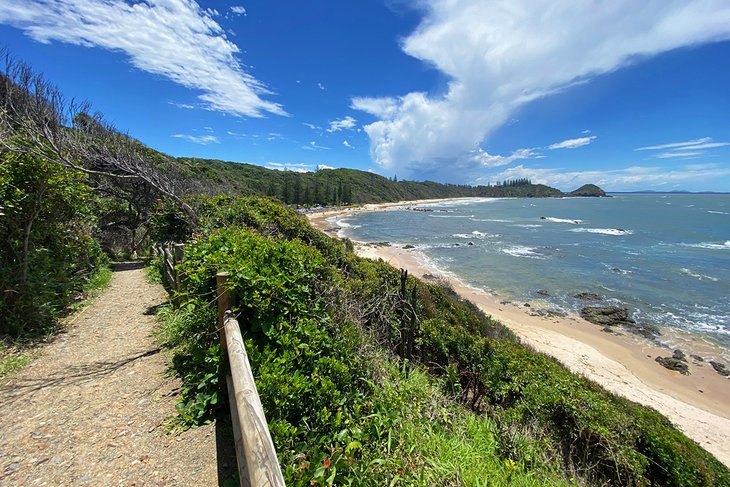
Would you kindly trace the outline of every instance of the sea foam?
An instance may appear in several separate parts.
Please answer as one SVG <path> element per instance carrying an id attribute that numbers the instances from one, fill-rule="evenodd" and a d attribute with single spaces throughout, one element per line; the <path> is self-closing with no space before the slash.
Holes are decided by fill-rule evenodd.
<path id="1" fill-rule="evenodd" d="M 593 233 L 598 234 L 618 236 L 625 235 L 629 235 L 633 234 L 633 230 L 616 229 L 594 228 L 586 228 L 583 227 L 579 228 L 571 229 L 572 232 L 583 233 Z"/>

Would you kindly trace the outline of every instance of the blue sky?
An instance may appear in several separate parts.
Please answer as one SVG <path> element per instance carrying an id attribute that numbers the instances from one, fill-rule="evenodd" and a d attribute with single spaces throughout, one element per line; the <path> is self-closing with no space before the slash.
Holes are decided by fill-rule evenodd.
<path id="1" fill-rule="evenodd" d="M 523 176 L 567 190 L 592 181 L 609 190 L 730 190 L 730 3 L 725 0 L 614 0 L 610 2 L 575 0 L 452 0 L 325 2 L 149 0 L 4 0 L 0 5 L 0 44 L 58 85 L 67 96 L 87 100 L 120 129 L 167 154 L 221 159 L 292 170 L 313 170 L 319 166 L 359 168 L 398 178 L 476 184 Z"/>

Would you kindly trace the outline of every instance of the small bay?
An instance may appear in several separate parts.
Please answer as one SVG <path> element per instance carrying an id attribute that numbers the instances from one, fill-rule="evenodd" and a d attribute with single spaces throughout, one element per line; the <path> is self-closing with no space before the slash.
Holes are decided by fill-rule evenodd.
<path id="1" fill-rule="evenodd" d="M 448 273 L 472 286 L 491 291 L 512 300 L 542 300 L 547 305 L 575 312 L 587 303 L 573 296 L 588 291 L 603 297 L 605 302 L 628 306 L 636 319 L 663 327 L 670 332 L 674 330 L 720 347 L 725 357 L 730 349 L 730 195 L 654 194 L 618 194 L 611 198 L 489 199 L 456 200 L 398 207 L 337 218 L 342 235 L 366 242 L 388 241 L 393 245 L 412 245 L 434 269 Z"/>

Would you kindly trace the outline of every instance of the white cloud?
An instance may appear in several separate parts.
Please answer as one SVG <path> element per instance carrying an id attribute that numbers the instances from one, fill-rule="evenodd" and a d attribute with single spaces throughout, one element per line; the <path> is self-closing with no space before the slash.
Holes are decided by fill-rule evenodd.
<path id="1" fill-rule="evenodd" d="M 331 148 L 330 147 L 322 146 L 318 145 L 315 141 L 311 141 L 308 145 L 302 146 L 303 149 L 308 150 L 331 150 Z"/>
<path id="2" fill-rule="evenodd" d="M 353 146 L 346 140 L 345 139 L 342 143 L 345 147 L 349 148 L 353 148 Z"/>
<path id="3" fill-rule="evenodd" d="M 535 152 L 534 149 L 524 148 L 526 149 L 518 149 L 508 156 L 492 155 L 480 148 L 472 153 L 472 159 L 484 167 L 497 167 L 507 165 L 518 160 L 534 158 L 540 158 L 544 157 Z"/>
<path id="4" fill-rule="evenodd" d="M 673 158 L 682 158 L 693 157 L 698 156 L 703 154 L 703 152 L 685 152 L 680 151 L 676 152 L 669 152 L 657 154 L 655 157 L 662 159 Z"/>
<path id="5" fill-rule="evenodd" d="M 730 142 L 713 142 L 712 137 L 703 137 L 703 138 L 680 142 L 669 143 L 658 145 L 641 147 L 634 150 L 637 151 L 653 151 L 658 152 L 653 156 L 660 159 L 683 158 L 695 158 L 705 155 L 708 149 L 713 149 L 728 146 L 730 146 Z"/>
<path id="6" fill-rule="evenodd" d="M 703 137 L 703 138 L 687 141 L 670 143 L 659 145 L 641 147 L 633 150 L 640 151 L 662 150 L 669 149 L 684 148 L 701 144 L 704 144 L 712 141 L 712 138 L 708 137 Z"/>
<path id="7" fill-rule="evenodd" d="M 197 107 L 196 106 L 189 104 L 181 103 L 170 101 L 169 100 L 168 104 L 175 106 L 182 109 L 194 109 Z"/>
<path id="8" fill-rule="evenodd" d="M 299 172 L 301 173 L 314 171 L 315 167 L 309 164 L 297 163 L 288 163 L 272 162 L 268 162 L 264 164 L 265 168 L 283 171 Z"/>
<path id="9" fill-rule="evenodd" d="M 573 149 L 587 145 L 591 144 L 597 137 L 595 136 L 584 137 L 566 140 L 556 143 L 552 144 L 547 148 L 552 150 L 559 149 Z"/>
<path id="10" fill-rule="evenodd" d="M 472 152 L 497 128 L 511 119 L 515 110 L 525 103 L 586 81 L 595 76 L 613 71 L 637 60 L 676 48 L 730 38 L 730 3 L 725 0 L 644 0 L 639 8 L 634 0 L 617 0 L 599 3 L 573 0 L 423 0 L 424 19 L 414 32 L 402 41 L 403 51 L 438 70 L 450 79 L 445 93 L 437 95 L 414 92 L 395 98 L 354 98 L 351 105 L 380 118 L 364 128 L 371 140 L 371 156 L 384 171 L 409 176 L 436 173 L 448 177 L 456 169 L 472 168 L 480 162 L 470 159 Z"/>
<path id="11" fill-rule="evenodd" d="M 201 135 L 179 134 L 173 134 L 172 137 L 187 140 L 190 142 L 202 145 L 207 145 L 213 143 L 219 144 L 221 139 L 217 136 L 211 135 Z"/>
<path id="12" fill-rule="evenodd" d="M 236 15 L 244 15 L 244 17 L 247 13 L 246 9 L 242 6 L 231 6 L 230 9 L 231 12 Z"/>
<path id="13" fill-rule="evenodd" d="M 321 130 L 321 127 L 315 125 L 310 123 L 304 122 L 301 124 L 313 130 Z"/>
<path id="14" fill-rule="evenodd" d="M 394 98 L 380 98 L 356 97 L 351 100 L 351 108 L 362 111 L 381 118 L 388 118 L 394 116 L 398 108 L 398 101 Z"/>
<path id="15" fill-rule="evenodd" d="M 317 164 L 317 170 L 331 170 L 335 169 L 334 167 L 323 164 L 319 164 L 318 166 Z"/>
<path id="16" fill-rule="evenodd" d="M 272 94 L 264 84 L 245 71 L 237 56 L 240 52 L 239 48 L 229 40 L 211 12 L 204 10 L 193 0 L 149 0 L 131 4 L 121 0 L 3 0 L 0 4 L 0 23 L 9 24 L 24 31 L 28 36 L 42 43 L 59 42 L 124 52 L 135 67 L 149 73 L 162 76 L 187 88 L 200 91 L 199 99 L 203 101 L 206 108 L 239 116 L 261 117 L 266 112 L 279 115 L 287 115 L 280 104 L 265 100 L 260 96 Z"/>
<path id="17" fill-rule="evenodd" d="M 351 130 L 356 127 L 357 120 L 350 116 L 347 116 L 341 119 L 336 119 L 329 122 L 330 128 L 326 131 L 332 133 L 346 129 L 347 130 Z"/>
<path id="18" fill-rule="evenodd" d="M 584 184 L 593 183 L 611 191 L 639 190 L 672 183 L 686 185 L 691 183 L 697 185 L 705 185 L 714 178 L 722 177 L 730 175 L 730 166 L 718 164 L 702 164 L 700 165 L 689 165 L 670 170 L 665 167 L 641 166 L 633 166 L 612 170 L 564 171 L 559 168 L 533 168 L 520 165 L 509 168 L 497 174 L 474 181 L 479 184 L 485 184 L 489 181 L 494 182 L 517 178 L 528 178 L 537 184 L 546 184 L 567 191 L 573 190 Z"/>
<path id="19" fill-rule="evenodd" d="M 324 85 L 320 82 L 318 82 L 317 85 L 318 86 L 320 90 L 325 90 L 325 89 Z"/>

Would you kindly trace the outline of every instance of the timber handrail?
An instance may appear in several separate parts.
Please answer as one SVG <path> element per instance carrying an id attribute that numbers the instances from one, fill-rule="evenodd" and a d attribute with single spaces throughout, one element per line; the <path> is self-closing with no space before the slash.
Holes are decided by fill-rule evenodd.
<path id="1" fill-rule="evenodd" d="M 181 244 L 169 242 L 164 244 L 158 244 L 153 247 L 153 252 L 162 258 L 163 264 L 161 271 L 162 277 L 169 289 L 171 289 L 176 292 L 179 291 L 181 275 L 176 265 L 181 262 L 184 254 L 185 244 Z"/>
<path id="2" fill-rule="evenodd" d="M 226 288 L 227 273 L 218 273 L 216 277 L 217 290 L 218 320 L 222 350 L 227 353 L 230 372 L 226 379 L 230 405 L 239 475 L 241 486 L 249 487 L 277 487 L 285 485 L 262 405 L 259 397 L 238 322 L 231 311 L 232 303 L 231 295 Z"/>

